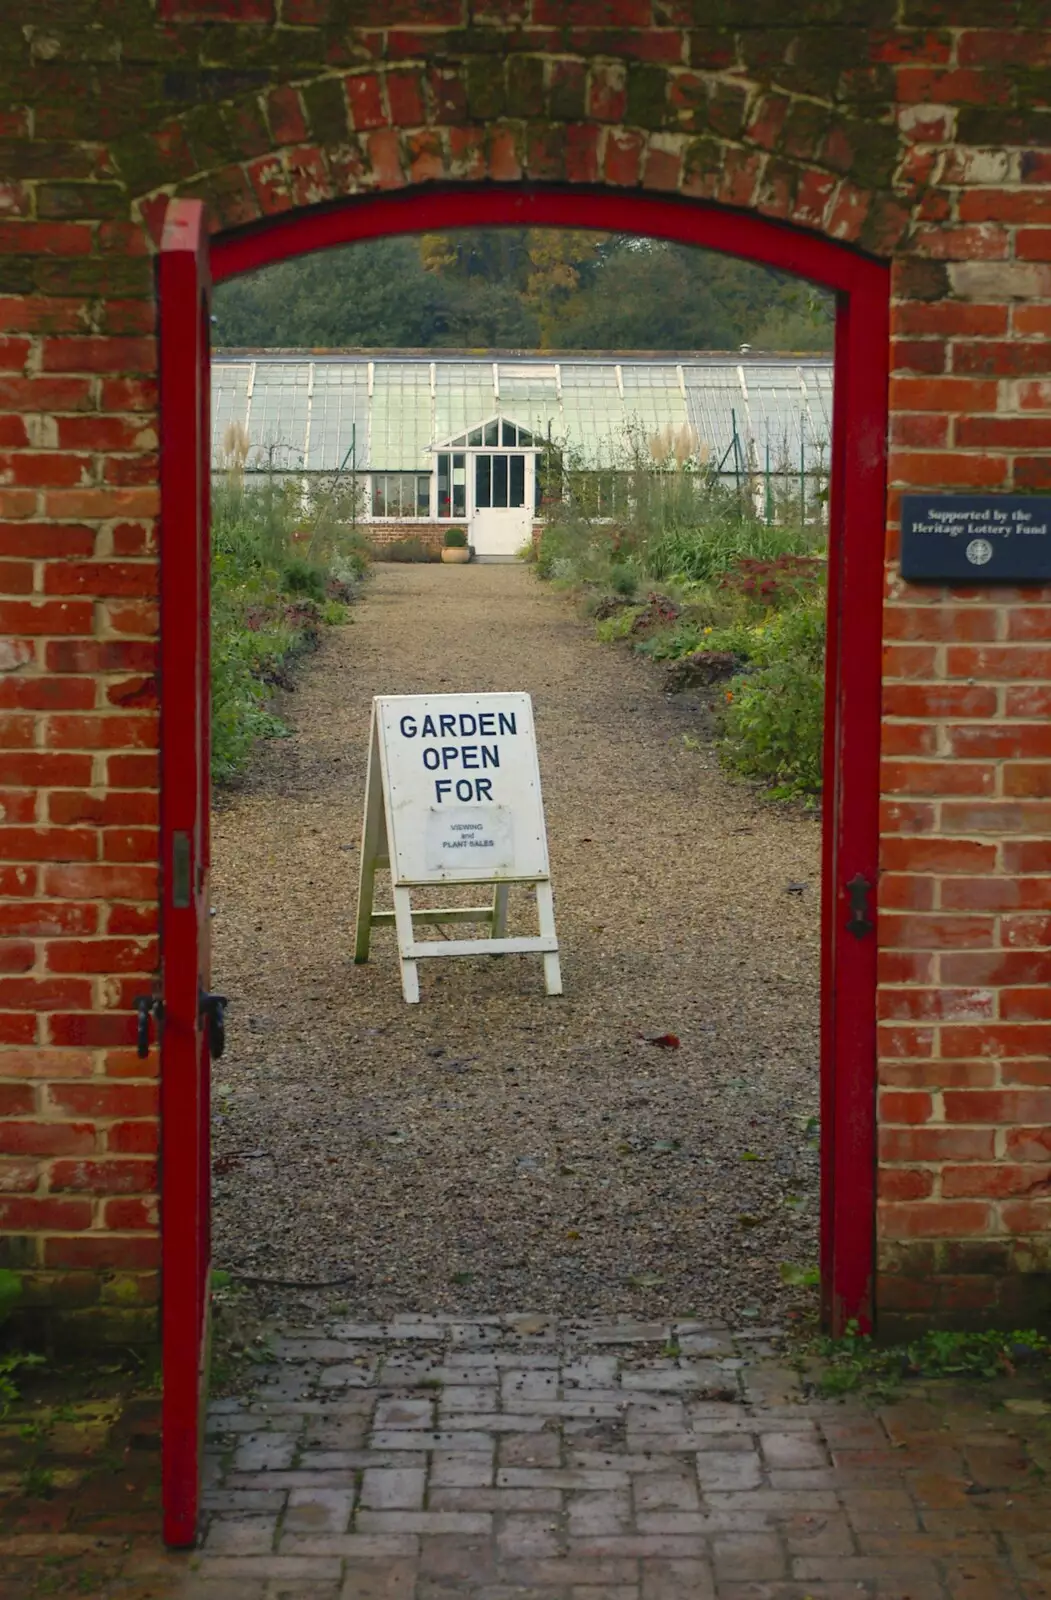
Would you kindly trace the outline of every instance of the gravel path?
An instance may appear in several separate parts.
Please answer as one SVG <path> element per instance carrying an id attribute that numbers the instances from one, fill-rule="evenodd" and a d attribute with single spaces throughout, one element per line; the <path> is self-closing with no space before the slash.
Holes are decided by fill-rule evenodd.
<path id="1" fill-rule="evenodd" d="M 806 1124 L 818 1109 L 818 825 L 814 819 L 762 805 L 724 777 L 693 732 L 702 719 L 687 697 L 666 698 L 651 667 L 598 642 L 566 601 L 517 565 L 386 567 L 378 567 L 352 625 L 332 632 L 282 709 L 295 732 L 262 748 L 242 789 L 222 799 L 215 822 L 214 982 L 231 997 L 228 1055 L 215 1067 L 215 1265 L 244 1275 L 291 1280 L 346 1280 L 324 1290 L 257 1288 L 261 1312 L 294 1319 L 348 1311 L 375 1319 L 406 1311 L 724 1318 L 734 1327 L 779 1317 L 802 1293 L 782 1285 L 779 1263 L 817 1261 L 817 1157 Z M 402 1003 L 392 931 L 377 933 L 369 966 L 355 968 L 351 955 L 370 702 L 372 694 L 516 689 L 534 696 L 566 996 L 547 999 L 538 956 L 421 962 L 421 1005 Z M 680 1050 L 657 1048 L 639 1036 L 678 1034 Z M 527 927 L 525 891 L 518 891 L 511 926 Z"/>

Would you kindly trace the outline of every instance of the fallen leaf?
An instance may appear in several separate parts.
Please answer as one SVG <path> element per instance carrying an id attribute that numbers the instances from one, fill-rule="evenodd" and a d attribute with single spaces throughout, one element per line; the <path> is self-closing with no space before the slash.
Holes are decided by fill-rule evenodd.
<path id="1" fill-rule="evenodd" d="M 639 1035 L 642 1041 L 664 1049 L 680 1049 L 680 1038 L 673 1033 L 665 1033 L 654 1036 Z"/>
<path id="2" fill-rule="evenodd" d="M 655 1273 L 647 1272 L 628 1276 L 628 1282 L 633 1286 L 643 1288 L 659 1287 L 665 1283 L 665 1278 Z"/>

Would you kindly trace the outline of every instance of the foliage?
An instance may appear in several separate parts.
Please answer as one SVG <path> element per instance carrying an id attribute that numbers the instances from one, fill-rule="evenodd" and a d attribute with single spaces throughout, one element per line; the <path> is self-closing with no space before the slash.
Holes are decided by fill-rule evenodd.
<path id="1" fill-rule="evenodd" d="M 818 794 L 821 790 L 824 687 L 825 607 L 822 599 L 786 609 L 755 629 L 749 671 L 735 677 L 726 691 L 726 709 L 721 754 L 727 766 L 738 773 L 774 784 L 775 797 Z"/>
<path id="2" fill-rule="evenodd" d="M 445 532 L 444 542 L 445 548 L 467 548 L 468 538 L 466 533 L 463 529 L 452 527 Z"/>
<path id="3" fill-rule="evenodd" d="M 405 563 L 428 563 L 439 559 L 437 553 L 419 538 L 407 537 L 378 548 L 375 553 L 375 559 Z"/>
<path id="4" fill-rule="evenodd" d="M 826 566 L 823 528 L 795 520 L 785 505 L 779 520 L 760 520 L 752 485 L 728 489 L 699 459 L 695 440 L 676 438 L 631 441 L 630 457 L 618 467 L 617 488 L 605 494 L 563 455 L 546 463 L 545 524 L 537 553 L 537 575 L 582 590 L 596 619 L 596 636 L 606 641 L 628 639 L 635 651 L 666 664 L 665 690 L 720 687 L 710 702 L 718 723 L 720 757 L 731 772 L 766 784 L 775 798 L 811 797 L 820 792 L 822 765 Z"/>
<path id="5" fill-rule="evenodd" d="M 947 1378 L 989 1379 L 1012 1376 L 1022 1366 L 1047 1368 L 1051 1360 L 1051 1339 L 1035 1330 L 969 1333 L 929 1331 L 907 1344 L 881 1345 L 861 1333 L 856 1323 L 850 1323 L 842 1339 L 819 1339 L 810 1348 L 821 1360 L 817 1387 L 827 1396 L 863 1391 L 886 1399 L 896 1392 L 903 1380 Z"/>
<path id="6" fill-rule="evenodd" d="M 281 263 L 220 285 L 215 294 L 216 336 L 220 345 L 366 348 L 736 349 L 742 342 L 774 350 L 825 350 L 832 346 L 832 298 L 763 266 L 665 241 L 571 230 L 492 229 L 369 241 Z"/>
<path id="7" fill-rule="evenodd" d="M 24 1368 L 42 1365 L 45 1359 L 42 1355 L 18 1350 L 0 1352 L 0 1420 L 6 1417 L 12 1404 L 19 1399 L 19 1389 L 14 1375 Z M 21 1274 L 3 1267 L 0 1271 L 0 1325 L 7 1320 L 22 1297 L 23 1288 Z"/>
<path id="8" fill-rule="evenodd" d="M 316 645 L 320 626 L 346 620 L 345 603 L 367 566 L 361 539 L 339 516 L 348 509 L 338 483 L 319 485 L 305 502 L 299 484 L 283 484 L 268 475 L 260 488 L 247 488 L 236 465 L 213 485 L 212 524 L 212 660 L 211 664 L 212 772 L 217 781 L 231 778 L 244 766 L 256 738 L 281 736 L 286 728 L 267 706 L 273 686 L 288 686 L 287 666 L 296 655 Z"/>

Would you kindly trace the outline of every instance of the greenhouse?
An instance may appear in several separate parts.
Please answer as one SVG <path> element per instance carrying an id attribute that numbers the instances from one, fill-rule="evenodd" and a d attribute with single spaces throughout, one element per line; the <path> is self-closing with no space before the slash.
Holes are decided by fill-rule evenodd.
<path id="1" fill-rule="evenodd" d="M 529 536 L 545 494 L 570 480 L 591 482 L 591 502 L 599 514 L 613 514 L 632 466 L 642 460 L 656 470 L 692 469 L 715 475 L 751 497 L 758 514 L 771 516 L 780 495 L 790 495 L 811 515 L 819 515 L 829 463 L 833 372 L 831 358 L 740 354 L 570 355 L 324 352 L 218 352 L 213 363 L 213 463 L 218 469 L 236 462 L 249 482 L 266 474 L 353 484 L 356 512 L 379 543 L 410 531 L 433 544 L 453 522 L 464 528 L 478 555 L 512 556 Z"/>

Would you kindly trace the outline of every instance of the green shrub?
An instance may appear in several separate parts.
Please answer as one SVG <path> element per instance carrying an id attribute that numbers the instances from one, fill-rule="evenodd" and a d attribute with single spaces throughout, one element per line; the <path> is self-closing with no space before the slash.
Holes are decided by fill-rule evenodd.
<path id="1" fill-rule="evenodd" d="M 467 548 L 468 540 L 467 533 L 463 529 L 452 527 L 445 532 L 444 542 L 445 548 Z"/>
<path id="2" fill-rule="evenodd" d="M 439 559 L 437 553 L 420 539 L 415 536 L 394 541 L 388 545 L 377 548 L 374 552 L 374 560 L 402 563 L 428 563 Z"/>
<path id="3" fill-rule="evenodd" d="M 304 595 L 320 603 L 325 598 L 326 586 L 326 574 L 303 557 L 294 556 L 284 563 L 281 572 L 281 588 L 287 594 Z"/>
<path id="4" fill-rule="evenodd" d="M 825 608 L 819 601 L 780 613 L 753 632 L 752 669 L 733 678 L 727 690 L 721 756 L 729 770 L 773 784 L 777 796 L 810 796 L 821 791 L 824 687 Z"/>
<path id="5" fill-rule="evenodd" d="M 595 632 L 596 638 L 603 642 L 612 642 L 630 637 L 636 618 L 639 613 L 639 607 L 624 606 L 609 616 L 601 619 L 596 623 Z"/>
<path id="6" fill-rule="evenodd" d="M 299 653 L 316 645 L 319 624 L 345 621 L 346 608 L 338 599 L 327 600 L 328 584 L 347 597 L 367 566 L 356 530 L 324 526 L 325 502 L 317 512 L 304 554 L 301 526 L 303 509 L 298 485 L 287 487 L 268 479 L 258 489 L 248 489 L 235 477 L 219 478 L 214 486 L 212 524 L 212 649 L 211 674 L 213 776 L 220 781 L 232 778 L 244 767 L 256 738 L 281 736 L 288 731 L 268 707 L 271 688 L 288 682 L 288 664 Z"/>

